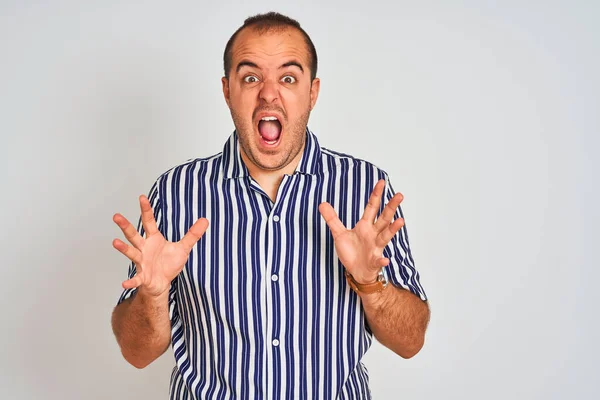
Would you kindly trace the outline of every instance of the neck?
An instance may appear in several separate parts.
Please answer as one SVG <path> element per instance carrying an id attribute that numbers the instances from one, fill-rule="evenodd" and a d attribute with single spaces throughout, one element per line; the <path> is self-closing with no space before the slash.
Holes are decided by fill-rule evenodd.
<path id="1" fill-rule="evenodd" d="M 291 162 L 284 166 L 283 168 L 275 170 L 265 170 L 256 165 L 251 161 L 249 159 L 241 147 L 240 148 L 240 153 L 242 160 L 246 166 L 251 176 L 269 196 L 273 202 L 275 202 L 278 189 L 284 175 L 292 175 L 296 169 L 302 157 L 306 143 L 306 141 L 298 153 Z"/>

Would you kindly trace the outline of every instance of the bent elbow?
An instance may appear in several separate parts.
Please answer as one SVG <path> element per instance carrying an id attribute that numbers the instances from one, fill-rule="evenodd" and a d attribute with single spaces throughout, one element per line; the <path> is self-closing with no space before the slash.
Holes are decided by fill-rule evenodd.
<path id="1" fill-rule="evenodd" d="M 424 345 L 424 340 L 419 340 L 414 344 L 410 346 L 407 346 L 401 349 L 398 349 L 396 352 L 399 356 L 405 359 L 409 359 L 413 357 L 420 352 L 420 351 Z"/>
<path id="2" fill-rule="evenodd" d="M 140 360 L 136 360 L 134 359 L 132 360 L 127 360 L 129 363 L 137 369 L 143 369 L 149 365 L 151 363 L 147 362 L 141 362 Z"/>
<path id="3" fill-rule="evenodd" d="M 415 356 L 419 351 L 420 350 L 412 351 L 407 351 L 405 350 L 401 352 L 397 352 L 398 355 L 404 359 L 409 359 Z"/>
<path id="4" fill-rule="evenodd" d="M 137 369 L 138 369 L 140 370 L 145 368 L 150 364 L 146 363 L 137 363 L 139 364 L 133 363 L 129 363 Z"/>
<path id="5" fill-rule="evenodd" d="M 152 359 L 141 357 L 131 354 L 122 351 L 123 358 L 131 365 L 137 369 L 144 369 L 154 361 L 154 359 Z"/>

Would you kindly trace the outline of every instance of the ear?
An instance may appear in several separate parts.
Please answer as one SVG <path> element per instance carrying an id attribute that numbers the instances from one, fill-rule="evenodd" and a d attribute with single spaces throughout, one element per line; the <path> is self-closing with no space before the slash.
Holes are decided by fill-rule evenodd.
<path id="1" fill-rule="evenodd" d="M 222 80 L 222 88 L 224 97 L 227 104 L 229 108 L 231 108 L 230 103 L 229 80 L 225 77 L 222 77 L 221 82 Z"/>
<path id="2" fill-rule="evenodd" d="M 310 106 L 311 112 L 314 107 L 316 103 L 318 96 L 320 88 L 320 80 L 319 78 L 315 78 L 312 82 L 311 86 L 310 101 Z"/>

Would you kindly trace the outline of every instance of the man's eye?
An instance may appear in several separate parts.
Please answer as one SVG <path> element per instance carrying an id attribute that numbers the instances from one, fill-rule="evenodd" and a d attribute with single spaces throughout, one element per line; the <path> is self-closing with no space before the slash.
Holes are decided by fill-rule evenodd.
<path id="1" fill-rule="evenodd" d="M 290 84 L 292 84 L 296 82 L 296 79 L 292 76 L 285 76 L 282 78 L 282 82 Z"/>
<path id="2" fill-rule="evenodd" d="M 259 79 L 255 76 L 251 75 L 244 78 L 244 82 L 249 83 L 256 83 L 258 80 Z"/>

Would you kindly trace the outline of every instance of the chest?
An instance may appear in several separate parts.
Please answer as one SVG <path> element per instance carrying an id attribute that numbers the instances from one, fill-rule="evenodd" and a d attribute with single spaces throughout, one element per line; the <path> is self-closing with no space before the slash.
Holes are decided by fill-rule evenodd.
<path id="1" fill-rule="evenodd" d="M 252 178 L 210 182 L 196 189 L 189 188 L 178 191 L 184 196 L 173 197 L 167 212 L 167 218 L 179 222 L 167 230 L 171 240 L 179 240 L 197 218 L 206 217 L 210 224 L 208 230 L 192 251 L 180 278 L 187 288 L 206 300 L 221 303 L 223 295 L 232 298 L 232 304 L 257 297 L 273 296 L 280 301 L 284 298 L 291 299 L 300 296 L 320 296 L 347 288 L 342 266 L 338 259 L 331 233 L 317 208 L 323 201 L 327 201 L 334 206 L 342 222 L 348 227 L 353 226 L 359 218 L 365 203 L 364 195 L 353 194 L 351 187 L 340 188 L 339 183 L 332 179 L 301 174 L 285 175 L 276 191 L 275 202 Z"/>

